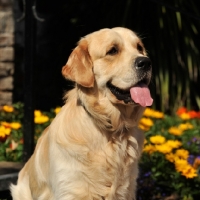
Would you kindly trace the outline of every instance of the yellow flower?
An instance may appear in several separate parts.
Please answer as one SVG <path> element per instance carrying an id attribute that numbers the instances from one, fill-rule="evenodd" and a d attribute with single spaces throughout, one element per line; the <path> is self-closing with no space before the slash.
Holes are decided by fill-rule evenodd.
<path id="1" fill-rule="evenodd" d="M 148 144 L 144 146 L 143 151 L 149 153 L 149 154 L 153 153 L 156 149 L 154 148 L 156 147 L 150 144 Z"/>
<path id="2" fill-rule="evenodd" d="M 176 127 L 171 127 L 168 131 L 170 134 L 178 136 L 182 135 L 183 131 L 180 129 Z"/>
<path id="3" fill-rule="evenodd" d="M 144 145 L 148 143 L 146 139 L 144 141 Z"/>
<path id="4" fill-rule="evenodd" d="M 45 115 L 44 116 L 40 110 L 35 110 L 34 113 L 35 118 L 34 116 L 34 122 L 37 124 L 42 124 L 48 121 L 49 121 L 49 117 Z"/>
<path id="5" fill-rule="evenodd" d="M 21 128 L 21 124 L 17 122 L 14 122 L 10 123 L 11 128 L 16 130 L 20 128 Z"/>
<path id="6" fill-rule="evenodd" d="M 143 118 L 145 117 L 141 118 L 140 123 L 141 124 L 145 126 L 149 127 L 153 126 L 153 121 L 149 118 Z"/>
<path id="7" fill-rule="evenodd" d="M 143 114 L 144 115 L 142 116 L 149 117 L 152 115 L 153 111 L 152 109 L 148 108 L 146 108 Z"/>
<path id="8" fill-rule="evenodd" d="M 147 131 L 151 128 L 150 127 L 142 125 L 143 124 L 139 124 L 139 126 L 138 126 L 141 130 L 146 131 Z"/>
<path id="9" fill-rule="evenodd" d="M 164 117 L 164 113 L 157 111 L 155 111 L 153 116 L 154 118 L 163 119 Z"/>
<path id="10" fill-rule="evenodd" d="M 165 137 L 164 137 L 160 135 L 158 135 L 150 137 L 150 139 L 151 143 L 156 144 L 163 144 L 165 141 L 166 140 Z"/>
<path id="11" fill-rule="evenodd" d="M 181 172 L 181 174 L 187 178 L 193 178 L 198 176 L 197 171 L 197 170 L 192 167 L 193 166 L 187 165 Z"/>
<path id="12" fill-rule="evenodd" d="M 176 149 L 175 155 L 181 159 L 186 159 L 184 160 L 188 159 L 189 155 L 189 151 L 188 151 L 184 149 L 178 149 L 177 151 Z"/>
<path id="13" fill-rule="evenodd" d="M 8 105 L 4 105 L 3 108 L 4 111 L 7 112 L 13 112 L 14 110 L 14 108 L 13 107 Z"/>
<path id="14" fill-rule="evenodd" d="M 34 118 L 34 122 L 37 124 L 42 124 L 48 121 L 49 121 L 49 117 L 44 115 L 40 115 L 42 116 L 37 116 Z"/>
<path id="15" fill-rule="evenodd" d="M 149 130 L 152 125 L 153 127 L 153 121 L 149 118 L 143 118 L 145 117 L 141 118 L 140 123 L 139 121 L 139 126 L 138 126 L 141 130 L 148 131 Z"/>
<path id="16" fill-rule="evenodd" d="M 174 160 L 175 164 L 175 167 L 178 172 L 182 172 L 185 168 L 185 167 L 189 165 L 188 164 L 187 160 L 178 158 L 177 156 Z"/>
<path id="17" fill-rule="evenodd" d="M 6 122 L 1 122 L 1 125 L 7 128 L 11 128 L 11 127 L 10 123 Z"/>
<path id="18" fill-rule="evenodd" d="M 62 107 L 58 107 L 54 109 L 54 112 L 57 114 L 60 112 L 61 108 Z"/>
<path id="19" fill-rule="evenodd" d="M 164 114 L 162 112 L 156 111 L 152 109 L 148 108 L 146 108 L 143 114 L 143 116 L 147 117 L 151 117 L 160 119 L 164 117 Z"/>
<path id="20" fill-rule="evenodd" d="M 170 154 L 166 154 L 165 157 L 168 161 L 173 162 L 174 162 L 175 156 L 173 153 L 168 153 Z"/>
<path id="21" fill-rule="evenodd" d="M 42 112 L 39 110 L 35 110 L 34 112 L 34 116 L 37 117 L 42 116 Z"/>
<path id="22" fill-rule="evenodd" d="M 166 145 L 167 145 L 173 148 L 179 148 L 182 144 L 180 141 L 176 140 L 167 140 Z"/>
<path id="23" fill-rule="evenodd" d="M 179 115 L 180 118 L 184 120 L 189 120 L 190 119 L 190 115 L 187 113 L 181 113 L 183 114 Z"/>
<path id="24" fill-rule="evenodd" d="M 190 129 L 193 129 L 193 125 L 189 123 L 185 123 L 181 124 L 177 127 L 183 131 Z"/>
<path id="25" fill-rule="evenodd" d="M 16 130 L 20 128 L 21 128 L 21 124 L 18 122 L 10 122 L 12 123 L 5 122 L 1 122 L 2 126 L 4 126 L 6 128 L 11 128 Z"/>
<path id="26" fill-rule="evenodd" d="M 189 164 L 187 160 L 178 158 L 177 156 L 174 160 L 175 162 L 175 167 L 177 171 L 181 173 L 181 174 L 187 178 L 193 178 L 199 175 L 197 175 L 197 170 L 195 169 Z"/>
<path id="27" fill-rule="evenodd" d="M 159 145 L 155 145 L 157 151 L 164 154 L 170 153 L 172 150 L 173 149 L 169 146 L 165 144 L 167 143 Z"/>
<path id="28" fill-rule="evenodd" d="M 11 129 L 9 128 L 3 127 L 5 126 L 0 126 L 0 137 L 4 138 L 9 135 L 10 135 Z"/>

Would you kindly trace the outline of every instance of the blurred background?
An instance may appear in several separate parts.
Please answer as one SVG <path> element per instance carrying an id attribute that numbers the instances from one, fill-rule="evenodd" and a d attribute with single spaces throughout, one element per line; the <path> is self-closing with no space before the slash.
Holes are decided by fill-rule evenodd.
<path id="1" fill-rule="evenodd" d="M 198 110 L 200 107 L 200 57 L 199 53 L 200 47 L 200 39 L 199 35 L 200 27 L 200 9 L 198 0 L 170 0 L 94 0 L 34 0 L 34 13 L 35 27 L 28 27 L 35 33 L 35 43 L 28 48 L 35 48 L 33 77 L 34 89 L 33 95 L 35 107 L 38 109 L 48 110 L 53 107 L 59 106 L 63 104 L 62 97 L 64 92 L 72 88 L 72 84 L 61 76 L 61 69 L 65 64 L 72 50 L 76 45 L 77 41 L 83 36 L 91 32 L 104 28 L 109 28 L 120 26 L 129 28 L 136 32 L 141 37 L 151 59 L 153 64 L 153 78 L 150 86 L 152 95 L 154 98 L 154 108 L 169 113 L 173 113 L 179 106 L 187 106 L 188 108 Z M 24 95 L 24 82 L 26 75 L 24 68 L 25 58 L 27 50 L 24 45 L 25 31 L 25 8 L 26 0 L 0 0 L 0 34 L 5 36 L 5 29 L 4 25 L 8 20 L 8 14 L 13 22 L 13 29 L 10 31 L 13 35 L 13 43 L 2 43 L 0 37 L 0 52 L 4 48 L 14 48 L 11 53 L 14 57 L 5 59 L 0 55 L 0 84 L 5 83 L 5 78 L 9 79 L 11 86 L 7 89 L 0 87 L 0 100 L 4 102 L 3 93 L 7 93 L 6 102 L 11 102 L 23 101 Z M 6 73 L 2 72 L 6 69 Z"/>

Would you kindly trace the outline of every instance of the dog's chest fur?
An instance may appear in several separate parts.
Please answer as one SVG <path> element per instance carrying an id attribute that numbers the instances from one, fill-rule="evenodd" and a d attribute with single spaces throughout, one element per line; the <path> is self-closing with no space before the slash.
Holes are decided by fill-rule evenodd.
<path id="1" fill-rule="evenodd" d="M 74 178 L 73 188 L 76 188 L 76 185 L 81 185 L 82 189 L 88 191 L 88 196 L 82 199 L 100 199 L 111 200 L 118 199 L 125 200 L 129 199 L 129 196 L 132 196 L 133 191 L 132 184 L 135 184 L 135 179 L 138 177 L 133 177 L 137 172 L 137 159 L 138 155 L 137 148 L 137 142 L 132 136 L 128 136 L 123 139 L 119 140 L 112 140 L 108 142 L 104 145 L 98 148 L 88 147 L 85 152 L 81 151 L 72 156 L 73 161 L 78 169 L 74 174 L 76 174 L 78 178 Z M 72 161 L 67 160 L 68 163 Z M 68 188 L 67 184 L 65 188 Z"/>
<path id="2" fill-rule="evenodd" d="M 131 186 L 130 184 L 133 182 L 134 177 L 130 177 L 133 172 L 133 167 L 136 163 L 132 161 L 137 162 L 136 157 L 137 152 L 129 142 L 131 141 L 124 140 L 120 141 L 114 141 L 110 142 L 106 145 L 105 149 L 99 152 L 89 152 L 89 156 L 91 159 L 92 164 L 90 170 L 92 171 L 87 173 L 92 175 L 95 177 L 90 177 L 90 179 L 94 179 L 95 187 L 98 188 L 97 185 L 99 185 L 99 189 L 102 190 L 102 196 L 107 199 L 128 199 L 128 195 L 133 191 L 129 191 Z M 122 198 L 121 194 L 125 194 Z"/>
<path id="3" fill-rule="evenodd" d="M 59 184 L 65 182 L 65 187 L 63 184 L 63 191 L 59 191 L 60 195 L 62 192 L 67 193 L 68 188 L 73 188 L 74 192 L 80 191 L 80 186 L 83 191 L 88 191 L 88 193 L 84 192 L 80 194 L 88 194 L 88 196 L 80 197 L 80 199 L 100 199 L 111 200 L 118 199 L 125 200 L 129 199 L 133 192 L 137 173 L 137 161 L 139 156 L 138 142 L 134 135 L 137 135 L 132 127 L 129 131 L 122 132 L 122 130 L 113 134 L 104 132 L 103 134 L 96 126 L 91 119 L 91 116 L 84 110 L 86 109 L 80 107 L 78 112 L 80 117 L 76 117 L 76 120 L 69 120 L 71 121 L 66 128 L 67 134 L 61 134 L 66 136 L 61 138 L 59 134 L 55 136 L 58 143 L 63 143 L 66 148 L 57 153 L 53 150 L 51 151 L 58 155 L 66 155 L 61 160 L 59 165 L 55 164 L 55 169 L 60 169 L 60 174 L 57 173 L 55 179 L 59 180 L 56 186 L 62 188 Z M 76 166 L 75 171 L 73 167 L 67 176 L 70 180 L 70 174 L 73 174 L 73 183 L 62 179 L 62 175 L 72 166 Z M 75 108 L 72 113 L 68 113 L 67 116 L 73 117 L 77 113 Z M 63 111 L 63 113 L 67 114 L 68 107 L 73 105 L 68 105 Z M 76 130 L 75 134 L 71 134 L 70 129 Z M 63 117 L 61 118 L 69 119 L 69 117 Z M 105 136 L 110 134 L 111 134 L 109 138 Z"/>

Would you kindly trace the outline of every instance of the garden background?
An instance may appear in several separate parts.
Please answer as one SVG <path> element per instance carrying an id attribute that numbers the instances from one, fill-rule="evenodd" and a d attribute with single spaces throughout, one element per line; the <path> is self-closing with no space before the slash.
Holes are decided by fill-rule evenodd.
<path id="1" fill-rule="evenodd" d="M 96 30 L 107 27 L 109 28 L 119 26 L 130 28 L 140 35 L 143 41 L 153 64 L 153 77 L 151 85 L 151 92 L 154 97 L 154 108 L 167 112 L 173 112 L 180 106 L 186 105 L 188 108 L 197 109 L 200 107 L 200 92 L 199 88 L 200 82 L 200 58 L 199 60 L 200 40 L 199 34 L 200 28 L 200 9 L 198 0 L 187 1 L 187 0 L 117 0 L 80 0 L 60 0 L 55 2 L 54 0 L 36 0 L 35 2 L 38 19 L 35 26 L 36 39 L 34 47 L 36 48 L 35 55 L 34 77 L 35 93 L 35 104 L 36 108 L 48 110 L 50 108 L 62 104 L 63 91 L 71 88 L 71 83 L 65 81 L 60 74 L 61 67 L 65 65 L 69 55 L 79 39 L 85 35 Z M 23 0 L 14 0 L 15 38 L 15 63 L 14 86 L 14 102 L 23 100 L 23 82 L 25 78 L 24 69 L 24 55 L 26 52 L 24 48 L 24 40 L 25 38 L 24 25 L 25 20 L 21 19 L 23 12 Z"/>
<path id="2" fill-rule="evenodd" d="M 34 136 L 35 142 L 42 131 L 51 121 L 55 116 L 63 102 L 62 98 L 64 91 L 71 89 L 74 85 L 61 76 L 61 69 L 66 62 L 71 51 L 82 36 L 99 29 L 107 27 L 123 26 L 134 30 L 142 39 L 153 64 L 153 77 L 150 86 L 154 102 L 153 109 L 147 109 L 140 123 L 140 128 L 145 131 L 146 137 L 144 152 L 140 164 L 140 177 L 138 181 L 138 200 L 164 200 L 171 199 L 198 200 L 200 196 L 200 179 L 199 175 L 200 157 L 200 115 L 199 111 L 200 105 L 200 58 L 199 54 L 200 48 L 200 7 L 198 7 L 198 0 L 189 1 L 185 0 L 174 0 L 170 1 L 164 0 L 93 0 L 61 0 L 57 1 L 49 0 L 35 0 L 35 27 L 27 27 L 34 32 L 35 42 L 30 48 L 34 49 L 34 66 L 31 78 L 34 86 L 32 93 L 34 116 Z M 23 161 L 23 151 L 24 142 L 23 138 L 24 122 L 24 104 L 25 84 L 27 73 L 25 66 L 28 51 L 24 41 L 26 37 L 24 12 L 25 0 L 12 1 L 14 25 L 14 50 L 15 57 L 14 61 L 13 104 L 8 106 L 1 106 L 0 111 L 0 161 Z M 1 5 L 8 0 L 0 0 Z"/>

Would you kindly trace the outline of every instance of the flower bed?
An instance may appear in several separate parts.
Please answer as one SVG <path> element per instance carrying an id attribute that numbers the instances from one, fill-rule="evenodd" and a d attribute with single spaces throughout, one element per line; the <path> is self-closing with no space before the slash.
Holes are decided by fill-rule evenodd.
<path id="1" fill-rule="evenodd" d="M 200 112 L 189 111 L 185 108 L 180 108 L 177 112 L 175 116 L 169 116 L 157 111 L 147 108 L 144 113 L 144 115 L 140 122 L 139 127 L 145 131 L 146 138 L 142 158 L 140 164 L 140 177 L 138 180 L 138 200 L 155 199 L 164 199 L 173 200 L 177 199 L 190 200 L 196 200 L 200 199 Z"/>
<path id="2" fill-rule="evenodd" d="M 196 200 L 200 199 L 200 112 L 189 111 L 185 108 L 180 108 L 174 116 L 165 115 L 164 113 L 147 108 L 144 113 L 143 117 L 140 121 L 139 127 L 145 131 L 146 140 L 145 141 L 143 154 L 140 163 L 140 175 L 138 181 L 138 200 L 160 200 L 164 199 L 173 200 L 179 199 L 184 200 Z M 11 106 L 4 106 L 0 108 L 0 161 L 22 161 L 23 137 L 22 131 L 23 111 L 23 103 L 18 103 Z M 34 112 L 35 132 L 35 143 L 46 126 L 48 126 L 57 113 L 59 112 L 60 108 L 50 110 L 50 112 L 44 112 L 37 110 Z"/>
<path id="3" fill-rule="evenodd" d="M 21 103 L 17 103 L 10 106 L 6 105 L 0 108 L 0 161 L 13 161 L 20 162 L 24 159 L 22 159 L 23 149 L 23 124 L 22 126 L 23 120 L 23 104 Z M 35 133 L 34 137 L 36 142 L 38 138 L 41 134 L 44 129 L 49 125 L 57 113 L 59 112 L 60 108 L 55 108 L 57 109 L 51 109 L 51 111 L 49 112 L 43 112 L 39 110 L 35 110 L 34 113 Z"/>

